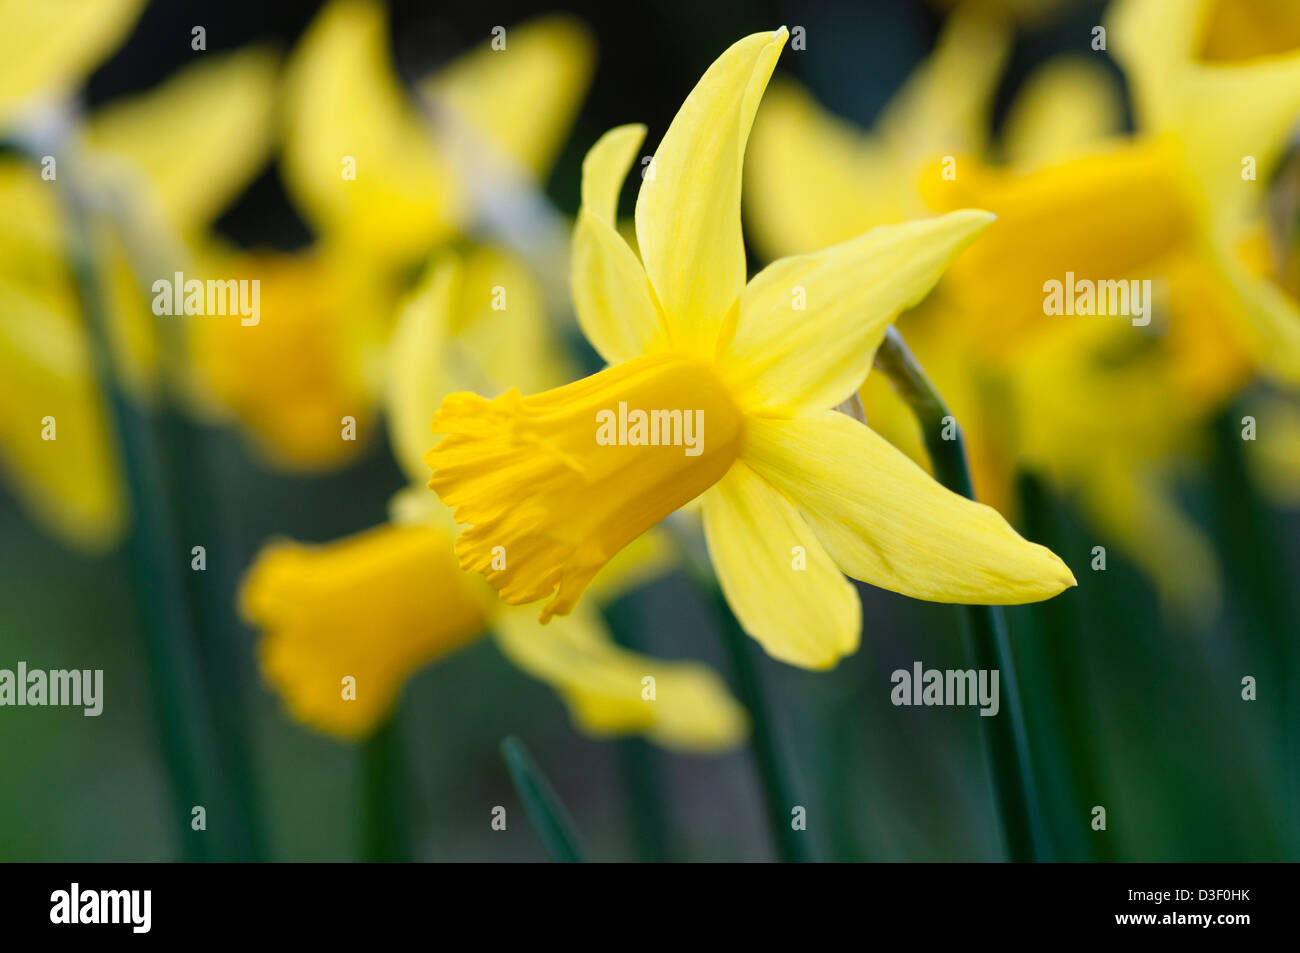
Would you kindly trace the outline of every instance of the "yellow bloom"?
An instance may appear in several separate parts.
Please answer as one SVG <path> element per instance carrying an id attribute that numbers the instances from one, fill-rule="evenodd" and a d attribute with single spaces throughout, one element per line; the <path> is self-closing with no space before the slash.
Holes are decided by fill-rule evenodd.
<path id="1" fill-rule="evenodd" d="M 0 361 L 5 377 L 5 425 L 0 428 L 0 465 L 41 523 L 73 546 L 99 551 L 115 544 L 127 522 L 111 435 L 91 357 L 90 341 L 73 278 L 66 261 L 68 242 L 56 181 L 44 181 L 38 169 L 12 159 L 0 163 L 0 295 L 5 301 L 0 322 Z M 113 103 L 87 118 L 83 142 L 59 162 L 73 162 L 80 180 L 156 235 L 192 239 L 201 234 L 264 159 L 268 151 L 273 59 L 262 50 L 212 56 L 146 93 Z M 153 316 L 143 287 L 159 275 L 140 275 L 118 232 L 97 219 L 93 224 L 109 326 L 109 344 L 124 391 L 139 401 L 153 394 L 162 354 Z M 41 17 L 65 4 L 21 5 L 25 13 L 5 18 L 6 26 L 39 31 Z M 95 4 L 96 17 L 114 10 L 133 17 L 136 4 Z M 68 81 L 90 66 L 64 69 L 51 60 L 44 65 Z M 54 41 L 32 33 L 26 36 L 24 53 Z M 54 440 L 42 439 L 46 416 L 54 418 Z M 46 25 L 51 38 L 68 31 Z M 75 36 L 96 36 L 89 25 Z M 129 18 L 109 31 L 126 29 Z"/>
<path id="2" fill-rule="evenodd" d="M 268 545 L 250 570 L 242 590 L 241 610 L 264 634 L 259 646 L 263 672 L 298 720 L 342 739 L 367 736 L 392 708 L 409 677 L 490 629 L 500 649 L 515 665 L 557 689 L 580 729 L 600 737 L 637 732 L 668 748 L 711 752 L 738 744 L 746 732 L 745 714 L 713 672 L 693 662 L 664 662 L 619 648 L 594 612 L 583 611 L 543 629 L 529 609 L 506 609 L 482 580 L 461 571 L 453 551 L 454 523 L 432 495 L 401 492 L 393 499 L 390 523 L 319 547 L 283 542 Z M 499 252 L 476 248 L 466 260 L 438 259 L 405 302 L 388 351 L 386 403 L 390 440 L 399 463 L 411 475 L 419 474 L 428 420 L 446 388 L 473 386 L 492 390 L 499 375 L 523 373 L 543 387 L 569 372 L 547 337 L 540 297 L 526 274 Z M 648 533 L 597 579 L 597 598 L 609 599 L 665 570 L 670 558 L 663 538 Z M 492 288 L 506 288 L 509 305 L 504 311 L 489 307 Z M 646 697 L 646 677 L 653 678 L 653 697 Z"/>
<path id="3" fill-rule="evenodd" d="M 430 132 L 430 121 L 403 91 L 388 54 L 387 24 L 383 6 L 373 0 L 333 0 L 316 18 L 291 59 L 286 86 L 286 128 L 283 161 L 286 185 L 317 232 L 369 259 L 390 264 L 417 261 L 471 222 L 475 213 L 471 185 L 457 160 L 455 144 Z M 509 28 L 506 53 L 491 50 L 487 41 L 420 84 L 423 95 L 476 133 L 496 158 L 514 163 L 538 180 L 546 175 L 589 83 L 593 54 L 587 32 L 571 19 L 552 17 Z"/>
<path id="4" fill-rule="evenodd" d="M 829 411 L 858 388 L 890 320 L 926 294 L 949 262 L 992 218 L 975 210 L 870 232 L 822 252 L 777 261 L 747 283 L 739 213 L 743 154 L 755 111 L 788 33 L 747 36 L 727 50 L 707 71 L 670 125 L 643 180 L 636 207 L 638 259 L 613 227 L 618 191 L 644 135 L 643 127 L 623 126 L 602 136 L 585 161 L 582 204 L 574 236 L 574 298 L 586 336 L 611 366 L 584 380 L 526 398 L 516 389 L 490 400 L 468 393 L 450 395 L 434 417 L 434 431 L 447 434 L 425 458 L 433 472 L 430 485 L 468 528 L 455 541 L 462 567 L 482 572 L 509 604 L 549 597 L 542 619 L 573 610 L 586 584 L 621 548 L 702 492 L 706 537 L 723 588 L 743 626 L 776 658 L 810 668 L 827 668 L 858 645 L 861 609 L 856 592 L 841 572 L 908 595 L 961 602 L 1021 602 L 1047 598 L 1075 582 L 1068 568 L 1048 550 L 1022 540 L 993 510 L 944 490 L 894 448 L 848 416 Z M 665 439 L 656 447 L 623 426 L 626 409 L 681 414 L 681 431 L 662 418 Z M 607 446 L 598 427 L 604 414 L 619 415 L 619 439 Z M 687 428 L 693 419 L 700 442 L 692 452 Z M 497 547 L 506 554 L 506 569 L 491 560 Z"/>
<path id="5" fill-rule="evenodd" d="M 144 7 L 144 0 L 99 0 L 91 4 L 78 0 L 49 0 L 39 3 L 29 3 L 22 0 L 0 0 L 0 21 L 5 27 L 0 36 L 0 61 L 5 65 L 0 77 L 0 125 L 6 124 L 23 109 L 33 106 L 38 100 L 52 98 L 72 92 L 89 73 L 123 41 Z"/>

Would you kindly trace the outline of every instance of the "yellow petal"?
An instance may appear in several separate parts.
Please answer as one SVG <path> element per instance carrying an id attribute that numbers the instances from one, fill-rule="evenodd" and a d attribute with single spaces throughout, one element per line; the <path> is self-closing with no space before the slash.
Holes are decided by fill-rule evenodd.
<path id="1" fill-rule="evenodd" d="M 497 642 L 505 655 L 518 667 L 555 688 L 565 700 L 579 729 L 598 737 L 639 734 L 664 747 L 689 752 L 714 752 L 731 748 L 745 738 L 748 717 L 712 669 L 696 662 L 668 662 L 626 650 L 616 645 L 596 613 L 582 609 L 543 628 L 528 610 L 505 610 L 494 624 Z"/>
<path id="2" fill-rule="evenodd" d="M 1122 131 L 1124 120 L 1122 95 L 1110 73 L 1096 61 L 1078 56 L 1061 56 L 1042 67 L 1028 79 L 1017 96 L 1007 117 L 1003 139 L 1006 156 L 1019 166 L 1042 166 L 1066 159 L 1078 152 Z"/>
<path id="3" fill-rule="evenodd" d="M 447 534 L 428 527 L 386 525 L 318 547 L 278 541 L 265 548 L 249 571 L 240 594 L 242 616 L 262 632 L 258 655 L 264 675 L 296 719 L 320 731 L 344 738 L 362 738 L 373 730 L 393 706 L 407 680 L 424 665 L 459 648 L 484 629 L 483 602 L 472 588 L 474 581 L 458 570 Z M 354 699 L 345 698 L 346 678 L 356 690 Z"/>
<path id="4" fill-rule="evenodd" d="M 686 352 L 703 357 L 711 355 L 721 328 L 745 284 L 746 266 L 739 219 L 743 156 L 754 114 L 788 33 L 784 28 L 774 33 L 754 34 L 734 44 L 711 65 L 675 116 L 645 173 L 636 205 L 636 231 L 642 259 L 663 310 L 674 345 Z"/>
<path id="5" fill-rule="evenodd" d="M 741 461 L 704 496 L 704 524 L 709 552 L 724 593 L 742 627 L 763 646 L 769 655 L 783 662 L 811 669 L 828 669 L 857 648 L 861 630 L 861 604 L 856 591 L 788 500 Z"/>
<path id="6" fill-rule="evenodd" d="M 745 162 L 745 224 L 758 250 L 768 260 L 816 251 L 852 238 L 875 226 L 903 221 L 913 188 L 910 173 L 899 164 L 896 156 L 878 141 L 822 109 L 807 91 L 788 80 L 774 81 L 757 114 Z"/>
<path id="7" fill-rule="evenodd" d="M 842 569 L 857 579 L 916 598 L 967 604 L 1016 604 L 1049 598 L 1076 582 L 1068 567 L 1047 548 L 1023 540 L 994 509 L 951 493 L 867 427 L 836 411 L 786 420 L 751 419 L 743 459 L 798 507 Z"/>
<path id="8" fill-rule="evenodd" d="M 109 423 L 99 395 L 88 341 L 74 302 L 53 297 L 38 298 L 0 278 L 0 408 L 0 469 L 38 521 L 68 544 L 93 552 L 108 549 L 120 539 L 126 517 Z"/>
<path id="9" fill-rule="evenodd" d="M 1249 236 L 1239 240 L 1233 249 L 1226 237 L 1217 236 L 1212 243 L 1215 273 L 1223 278 L 1237 308 L 1229 313 L 1241 319 L 1233 326 L 1261 370 L 1283 383 L 1293 385 L 1300 383 L 1300 303 L 1281 285 L 1271 280 L 1267 251 L 1261 249 L 1262 236 Z"/>
<path id="10" fill-rule="evenodd" d="M 614 364 L 662 347 L 665 336 L 647 278 L 639 260 L 617 230 L 617 203 L 622 184 L 644 137 L 645 126 L 627 125 L 610 130 L 592 147 L 583 163 L 582 206 L 574 232 L 571 279 L 575 308 L 584 334 L 607 363 Z"/>
<path id="11" fill-rule="evenodd" d="M 5 65 L 0 74 L 0 124 L 7 122 L 28 100 L 40 96 L 58 96 L 70 91 L 123 41 L 144 7 L 144 0 L 98 0 L 90 4 L 81 0 L 45 0 L 36 4 L 19 0 L 0 0 L 0 61 Z"/>
<path id="12" fill-rule="evenodd" d="M 1235 217 L 1259 199 L 1259 193 L 1283 151 L 1300 109 L 1300 47 L 1226 64 L 1198 60 L 1198 46 L 1205 33 L 1207 5 L 1176 0 L 1123 0 L 1113 8 L 1110 26 L 1115 53 L 1133 89 L 1140 123 L 1146 128 L 1175 133 L 1182 146 L 1184 160 L 1219 217 Z M 1257 169 L 1254 178 L 1243 176 L 1245 158 L 1253 158 Z"/>
<path id="13" fill-rule="evenodd" d="M 260 252 L 204 261 L 203 269 L 224 279 L 260 281 L 258 323 L 245 325 L 241 315 L 191 317 L 187 322 L 189 353 L 205 396 L 244 426 L 273 465 L 295 471 L 336 467 L 353 458 L 373 430 L 371 398 L 364 385 L 356 348 L 352 347 L 346 330 L 365 321 L 361 308 L 353 308 L 334 283 L 338 264 L 314 251 L 297 254 Z M 355 420 L 355 440 L 344 439 L 345 416 Z"/>
<path id="14" fill-rule="evenodd" d="M 433 471 L 429 485 L 468 527 L 455 541 L 464 569 L 484 574 L 508 604 L 525 604 L 554 596 L 543 610 L 543 620 L 570 611 L 595 573 L 628 543 L 721 478 L 736 457 L 743 422 L 723 384 L 706 364 L 670 356 L 646 356 L 615 366 L 560 388 L 524 398 L 514 389 L 492 400 L 466 393 L 448 395 L 434 419 L 434 431 L 446 434 L 424 459 Z"/>
<path id="15" fill-rule="evenodd" d="M 1010 47 L 1011 31 L 1005 23 L 967 6 L 950 15 L 935 49 L 890 102 L 877 127 L 903 168 L 914 169 L 935 163 L 945 155 L 982 154 L 986 149 L 986 134 L 991 125 L 991 103 Z"/>
<path id="16" fill-rule="evenodd" d="M 430 141 L 424 124 L 398 82 L 389 57 L 387 23 L 382 5 L 372 0 L 333 0 L 312 23 L 287 67 L 285 98 L 286 128 L 283 157 L 285 184 L 316 230 L 387 260 L 406 261 L 423 253 L 458 228 L 465 210 L 451 163 Z"/>
<path id="17" fill-rule="evenodd" d="M 124 99 L 96 112 L 87 123 L 86 142 L 98 163 L 112 161 L 118 189 L 140 175 L 149 198 L 160 205 L 170 225 L 185 234 L 208 225 L 265 163 L 271 146 L 276 57 L 267 50 L 247 49 L 229 54 L 209 54 L 151 91 Z"/>
<path id="18" fill-rule="evenodd" d="M 1300 47 L 1300 6 L 1289 0 L 1208 0 L 1202 4 L 1202 28 L 1199 58 L 1207 62 L 1231 62 L 1280 54 Z"/>
<path id="19" fill-rule="evenodd" d="M 458 388 L 451 386 L 447 351 L 450 322 L 461 276 L 459 262 L 447 257 L 432 264 L 418 285 L 402 303 L 389 345 L 385 399 L 388 433 L 394 456 L 410 481 L 417 483 L 428 475 L 422 461 L 432 439 L 430 423 L 443 396 Z"/>
<path id="20" fill-rule="evenodd" d="M 590 34 L 580 22 L 568 16 L 551 15 L 505 29 L 505 49 L 496 49 L 488 39 L 422 84 L 423 92 L 454 111 L 497 150 L 543 180 L 563 143 L 590 82 L 595 52 Z"/>
<path id="21" fill-rule="evenodd" d="M 719 358 L 745 411 L 775 415 L 830 408 L 854 393 L 866 377 L 882 335 L 899 312 L 918 303 L 931 290 L 953 258 L 994 219 L 988 212 L 965 210 L 942 217 L 900 225 L 882 226 L 857 238 L 821 252 L 779 260 L 762 271 L 745 287 L 735 334 Z"/>

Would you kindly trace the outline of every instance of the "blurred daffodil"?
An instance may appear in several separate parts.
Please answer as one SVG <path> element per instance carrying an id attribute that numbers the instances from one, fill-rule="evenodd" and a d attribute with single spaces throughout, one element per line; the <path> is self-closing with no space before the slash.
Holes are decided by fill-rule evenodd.
<path id="1" fill-rule="evenodd" d="M 755 111 L 787 36 L 785 29 L 741 39 L 710 67 L 676 115 L 646 172 L 635 209 L 640 260 L 614 229 L 617 195 L 644 136 L 644 127 L 624 126 L 607 132 L 587 155 L 573 251 L 573 294 L 582 328 L 610 367 L 576 383 L 523 398 L 517 387 L 492 400 L 468 392 L 448 396 L 433 419 L 433 429 L 446 435 L 424 458 L 433 472 L 429 484 L 467 527 L 455 541 L 461 566 L 484 575 L 511 606 L 547 599 L 542 621 L 573 612 L 584 589 L 613 557 L 667 515 L 702 494 L 706 538 L 723 589 L 743 626 L 775 657 L 807 668 L 826 668 L 857 647 L 861 627 L 860 599 L 843 573 L 919 598 L 969 603 L 1016 603 L 1048 598 L 1075 582 L 1068 568 L 1048 550 L 1021 539 L 995 511 L 947 491 L 871 430 L 831 408 L 852 394 L 866 375 L 889 321 L 928 292 L 948 263 L 992 218 L 978 210 L 872 231 L 823 252 L 780 260 L 748 282 L 739 222 L 742 160 Z M 656 439 L 628 427 L 629 410 L 657 416 L 665 428 Z M 616 439 L 600 439 L 608 414 L 622 418 Z M 684 435 L 693 418 L 699 442 L 692 450 Z"/>
<path id="2" fill-rule="evenodd" d="M 286 542 L 270 543 L 250 570 L 240 596 L 244 615 L 264 632 L 259 651 L 264 673 L 296 718 L 321 731 L 343 738 L 361 738 L 372 732 L 392 709 L 405 683 L 418 671 L 490 630 L 503 653 L 521 669 L 552 686 L 563 698 L 579 728 L 598 737 L 636 733 L 669 748 L 710 752 L 736 745 L 746 733 L 746 716 L 713 672 L 694 662 L 666 662 L 629 651 L 615 644 L 597 612 L 586 608 L 552 627 L 538 625 L 534 610 L 505 607 L 483 580 L 461 571 L 453 549 L 454 521 L 430 493 L 413 488 L 394 497 L 390 523 L 319 547 Z M 413 481 L 422 480 L 428 421 L 444 392 L 473 386 L 494 393 L 498 379 L 522 379 L 540 388 L 570 376 L 563 354 L 551 340 L 539 293 L 526 271 L 500 250 L 480 246 L 460 258 L 439 258 L 405 302 L 388 351 L 385 406 L 394 455 Z M 597 599 L 611 599 L 668 568 L 671 555 L 664 537 L 649 533 L 596 579 Z M 491 307 L 498 289 L 508 292 L 506 308 Z"/>
<path id="3" fill-rule="evenodd" d="M 61 176 L 73 176 L 106 214 L 92 220 L 112 354 L 123 389 L 136 400 L 150 400 L 157 382 L 162 350 L 147 294 L 150 267 L 129 253 L 122 222 L 183 243 L 197 238 L 264 159 L 269 148 L 274 59 L 263 50 L 213 56 L 149 91 L 110 104 L 68 129 L 63 146 L 38 167 L 9 157 L 0 162 L 0 360 L 4 373 L 4 425 L 0 427 L 0 465 L 37 520 L 71 545 L 95 551 L 114 545 L 127 522 L 111 435 L 96 376 L 91 345 L 67 256 L 68 243 L 60 197 Z M 49 115 L 63 115 L 58 99 L 75 91 L 77 83 L 125 34 L 143 4 L 106 2 L 82 12 L 94 19 L 71 31 L 50 22 L 68 14 L 68 4 L 5 4 L 1 10 L 10 64 L 0 102 L 0 125 L 12 122 L 18 136 L 53 125 Z"/>
<path id="4" fill-rule="evenodd" d="M 823 112 L 807 94 L 793 86 L 759 111 L 746 193 L 756 241 L 771 257 L 801 252 L 850 232 L 893 220 L 910 204 L 938 212 L 978 205 L 999 217 L 987 236 L 957 259 L 928 303 L 906 319 L 906 336 L 970 434 L 976 492 L 1005 513 L 1013 510 L 1016 467 L 1039 469 L 1081 500 L 1093 522 L 1109 531 L 1153 577 L 1168 604 L 1196 612 L 1213 607 L 1219 580 L 1210 544 L 1172 500 L 1178 455 L 1195 443 L 1194 429 L 1243 386 L 1270 348 L 1274 367 L 1295 352 L 1281 334 L 1253 333 L 1214 223 L 1242 199 L 1240 151 L 1250 143 L 1267 169 L 1294 108 L 1287 67 L 1275 61 L 1248 68 L 1180 64 L 1166 51 L 1181 42 L 1167 23 L 1189 21 L 1196 3 L 1140 10 L 1145 26 L 1112 29 L 1116 49 L 1130 40 L 1165 120 L 1137 138 L 1120 136 L 1123 107 L 1113 83 L 1098 65 L 1078 57 L 1055 60 L 1032 75 L 1013 103 L 997 147 L 969 130 L 989 128 L 988 94 L 997 72 L 961 70 L 960 63 L 978 58 L 1000 28 L 962 8 L 948 23 L 935 53 L 899 93 L 875 131 L 859 132 Z M 1096 281 L 1150 278 L 1156 290 L 1153 326 L 1139 328 L 1120 318 L 1045 317 L 1044 283 L 1067 275 Z M 869 421 L 920 461 L 925 459 L 919 435 L 903 404 L 881 382 L 868 379 L 861 391 Z M 935 130 L 924 150 L 903 162 L 889 145 L 892 130 L 921 124 Z M 811 181 L 840 183 L 842 198 L 830 214 Z M 1144 52 L 1151 37 L 1160 37 L 1160 57 Z M 1140 500 L 1152 519 L 1134 519 Z"/>
<path id="5" fill-rule="evenodd" d="M 547 174 L 589 83 L 593 53 L 586 30 L 569 18 L 545 18 L 510 29 L 505 50 L 494 50 L 487 41 L 417 84 L 410 94 L 404 90 L 391 61 L 384 6 L 371 0 L 334 0 L 321 11 L 292 55 L 286 70 L 282 170 L 290 193 L 317 235 L 313 246 L 300 252 L 212 253 L 209 271 L 261 279 L 263 316 L 256 327 L 207 322 L 194 325 L 190 351 L 206 407 L 239 422 L 272 465 L 289 470 L 315 470 L 346 464 L 366 445 L 384 383 L 386 349 L 399 296 L 409 283 L 412 266 L 475 224 L 480 198 L 464 167 L 463 149 L 477 146 L 494 162 L 538 182 Z M 469 128 L 472 145 L 449 141 L 448 128 Z M 425 99 L 443 111 L 443 123 L 420 112 Z M 355 423 L 355 440 L 341 439 L 348 418 Z M 514 268 L 495 253 L 495 268 Z"/>

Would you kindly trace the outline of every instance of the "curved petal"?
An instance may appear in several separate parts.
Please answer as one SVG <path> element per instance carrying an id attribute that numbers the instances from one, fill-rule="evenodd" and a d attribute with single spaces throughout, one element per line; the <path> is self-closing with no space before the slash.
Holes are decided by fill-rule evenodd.
<path id="1" fill-rule="evenodd" d="M 550 15 L 506 29 L 504 49 L 497 49 L 487 40 L 422 83 L 423 93 L 453 109 L 499 152 L 530 171 L 537 179 L 544 179 L 567 134 L 590 83 L 594 59 L 594 45 L 588 30 L 576 19 L 563 15 Z"/>
<path id="2" fill-rule="evenodd" d="M 313 226 L 341 243 L 385 259 L 406 260 L 422 253 L 459 226 L 465 212 L 452 163 L 432 145 L 424 126 L 398 83 L 389 56 L 384 8 L 372 0 L 333 0 L 315 19 L 288 63 L 285 85 L 286 130 L 282 163 L 286 186 Z"/>
<path id="3" fill-rule="evenodd" d="M 857 648 L 861 630 L 861 605 L 857 592 L 819 542 L 816 535 L 785 497 L 742 462 L 734 465 L 727 475 L 704 495 L 703 516 L 708 548 L 722 588 L 741 626 L 762 645 L 769 655 L 783 662 L 811 669 L 828 669 Z"/>
<path id="4" fill-rule="evenodd" d="M 719 332 L 745 284 L 746 266 L 739 219 L 743 156 L 754 114 L 788 33 L 784 28 L 772 33 L 755 34 L 736 42 L 711 65 L 679 110 L 645 172 L 636 207 L 636 232 L 642 259 L 663 310 L 674 345 L 686 352 L 711 357 Z"/>
<path id="5" fill-rule="evenodd" d="M 130 170 L 141 173 L 172 227 L 188 233 L 206 226 L 251 179 L 267 159 L 271 145 L 277 57 L 267 49 L 248 49 L 224 55 L 213 54 L 154 89 L 99 110 L 87 121 L 86 145 L 97 152 L 97 160 L 109 156 L 128 161 Z"/>
<path id="6" fill-rule="evenodd" d="M 625 125 L 608 131 L 589 151 L 583 163 L 582 206 L 574 232 L 571 283 L 575 307 L 584 334 L 607 363 L 615 364 L 661 347 L 665 337 L 660 316 L 641 262 L 617 230 L 617 202 L 624 180 L 644 137 L 645 126 Z"/>
<path id="7" fill-rule="evenodd" d="M 1099 62 L 1079 56 L 1061 56 L 1046 64 L 1031 76 L 1015 99 L 1007 119 L 1003 136 L 1006 155 L 1013 163 L 1023 166 L 1039 166 L 1066 159 L 1105 138 L 1121 133 L 1124 121 L 1124 108 L 1120 90 L 1109 72 Z"/>
<path id="8" fill-rule="evenodd" d="M 766 260 L 816 251 L 860 235 L 869 228 L 902 220 L 912 183 L 890 153 L 879 142 L 823 109 L 806 90 L 787 80 L 774 81 L 757 113 L 746 157 L 744 221 L 750 237 Z"/>
<path id="9" fill-rule="evenodd" d="M 966 604 L 1016 604 L 1049 598 L 1076 582 L 1068 567 L 1047 548 L 1023 540 L 995 510 L 946 490 L 903 454 L 865 426 L 836 411 L 787 420 L 751 419 L 743 459 L 800 508 L 840 567 L 854 578 L 916 598 Z"/>
<path id="10" fill-rule="evenodd" d="M 755 276 L 742 295 L 739 319 L 733 339 L 723 347 L 720 359 L 743 407 L 750 412 L 779 415 L 830 408 L 855 392 L 868 374 L 878 342 L 897 314 L 925 297 L 953 258 L 995 218 L 988 212 L 964 210 L 933 219 L 882 227 L 822 252 L 779 260 Z"/>
<path id="11" fill-rule="evenodd" d="M 144 0 L 101 0 L 89 4 L 76 0 L 44 0 L 34 3 L 23 0 L 0 0 L 0 61 L 5 65 L 0 74 L 0 123 L 6 122 L 31 97 L 63 94 L 80 82 L 123 41 L 144 7 Z"/>
<path id="12" fill-rule="evenodd" d="M 629 171 L 645 138 L 646 126 L 639 124 L 626 124 L 607 131 L 589 150 L 582 164 L 581 207 L 608 225 L 617 228 L 617 203 Z"/>
<path id="13" fill-rule="evenodd" d="M 412 483 L 421 483 L 428 472 L 421 459 L 433 441 L 431 422 L 443 396 L 457 389 L 444 373 L 449 321 L 460 276 L 459 263 L 453 259 L 443 259 L 433 264 L 419 284 L 402 304 L 389 344 L 385 385 L 385 410 L 389 437 L 396 460 Z"/>
<path id="14" fill-rule="evenodd" d="M 530 609 L 505 610 L 494 623 L 497 645 L 517 667 L 552 686 L 564 698 L 579 729 L 596 736 L 639 734 L 666 748 L 700 752 L 720 751 L 738 744 L 746 734 L 748 717 L 721 680 L 709 667 L 693 662 L 668 662 L 618 647 L 595 612 L 580 607 L 571 615 L 541 626 Z"/>

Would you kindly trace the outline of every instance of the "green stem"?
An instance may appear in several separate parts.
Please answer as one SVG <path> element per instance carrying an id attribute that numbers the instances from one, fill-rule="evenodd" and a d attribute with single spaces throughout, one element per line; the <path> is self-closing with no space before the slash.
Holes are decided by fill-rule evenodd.
<path id="1" fill-rule="evenodd" d="M 1000 715 L 980 719 L 1008 856 L 1013 861 L 1046 860 L 1047 845 L 1039 800 L 1032 772 L 1027 733 L 1016 672 L 1003 610 L 998 606 L 962 606 L 962 612 L 971 656 L 977 669 L 999 670 L 1003 701 Z M 950 412 L 897 331 L 891 326 L 877 352 L 875 365 L 886 374 L 919 421 L 936 479 L 947 488 L 967 498 L 975 499 L 962 433 Z"/>
<path id="2" fill-rule="evenodd" d="M 171 780 L 173 820 L 184 859 L 202 860 L 221 855 L 210 847 L 207 832 L 191 829 L 191 808 L 202 805 L 216 824 L 215 842 L 222 843 L 219 823 L 227 818 L 224 809 L 213 810 L 213 790 L 199 780 L 212 774 L 204 769 L 204 753 L 211 755 L 211 736 L 201 677 L 193 651 L 192 619 L 180 570 L 188 551 L 179 548 L 169 513 L 165 510 L 166 490 L 157 462 L 164 456 L 151 415 L 128 399 L 117 381 L 91 228 L 84 200 L 68 180 L 69 164 L 60 162 L 70 264 L 89 333 L 95 370 L 117 437 L 122 476 L 132 518 L 128 544 L 133 586 L 142 616 L 142 629 L 163 755 Z"/>
<path id="3" fill-rule="evenodd" d="M 407 774 L 403 734 L 401 730 L 400 707 L 360 746 L 362 815 L 362 856 L 368 862 L 407 862 L 411 860 L 410 847 L 409 806 L 406 783 Z"/>
<path id="4" fill-rule="evenodd" d="M 650 743 L 640 737 L 628 737 L 616 741 L 618 764 L 629 826 L 633 830 L 637 858 L 642 862 L 658 863 L 667 861 L 673 856 L 671 827 L 665 806 L 665 793 L 657 763 L 658 753 Z M 616 642 L 634 652 L 644 649 L 640 627 L 625 601 L 618 601 L 607 607 L 604 614 Z"/>
<path id="5" fill-rule="evenodd" d="M 574 826 L 570 816 L 551 784 L 532 758 L 523 743 L 517 737 L 509 736 L 501 742 L 501 751 L 513 784 L 536 831 L 552 860 L 558 862 L 582 862 L 582 856 Z"/>
<path id="6" fill-rule="evenodd" d="M 723 642 L 737 680 L 739 699 L 750 714 L 752 743 L 765 803 L 766 812 L 774 846 L 780 859 L 785 862 L 807 862 L 811 859 L 806 840 L 806 832 L 795 830 L 792 824 L 792 810 L 798 803 L 783 762 L 765 701 L 759 674 L 754 658 L 751 640 L 735 618 L 721 590 L 715 583 L 709 586 L 722 631 Z"/>

